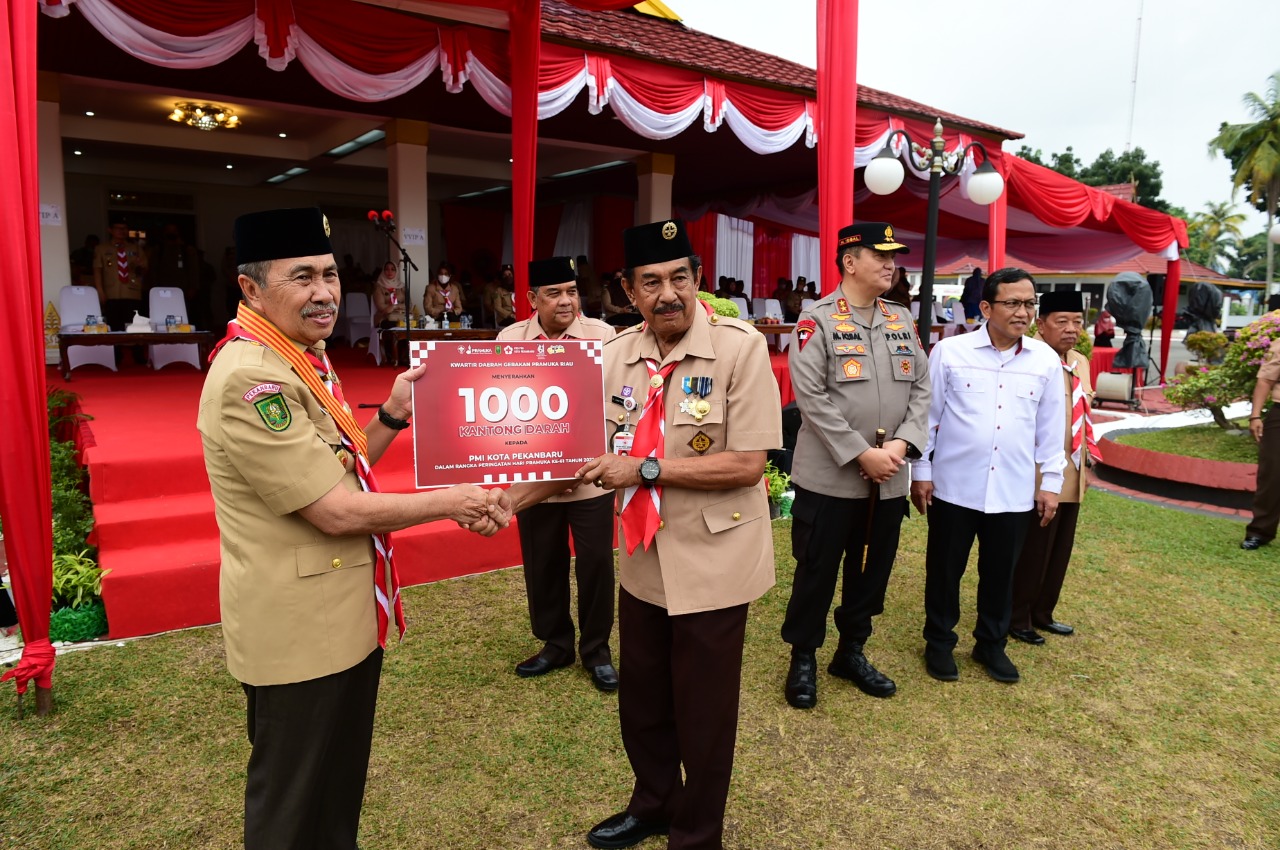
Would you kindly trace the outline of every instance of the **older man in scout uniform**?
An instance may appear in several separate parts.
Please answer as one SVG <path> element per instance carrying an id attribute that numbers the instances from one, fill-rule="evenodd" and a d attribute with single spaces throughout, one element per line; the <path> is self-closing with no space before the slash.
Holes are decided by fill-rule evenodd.
<path id="1" fill-rule="evenodd" d="M 1253 517 L 1248 525 L 1241 549 L 1256 550 L 1272 541 L 1280 524 L 1280 402 L 1280 339 L 1271 344 L 1263 359 L 1251 398 L 1250 431 L 1259 448 L 1257 483 L 1253 505 Z M 1264 414 L 1269 401 L 1271 405 Z"/>
<path id="2" fill-rule="evenodd" d="M 132 319 L 133 313 L 145 311 L 142 300 L 143 279 L 147 271 L 146 255 L 138 245 L 128 239 L 129 227 L 123 219 L 114 219 L 109 228 L 109 239 L 95 247 L 93 265 L 94 285 L 103 304 L 103 319 L 113 331 L 123 331 Z"/>
<path id="3" fill-rule="evenodd" d="M 1037 338 L 1047 343 L 1061 358 L 1065 409 L 1064 446 L 1066 461 L 1057 513 L 1047 525 L 1031 520 L 1014 574 L 1013 597 L 1009 636 L 1032 645 L 1042 645 L 1045 639 L 1036 629 L 1059 635 L 1071 635 L 1074 627 L 1056 621 L 1054 614 L 1072 552 L 1081 504 L 1087 487 L 1087 468 L 1101 457 L 1094 439 L 1090 415 L 1093 394 L 1088 359 L 1074 349 L 1084 328 L 1083 296 L 1077 291 L 1062 291 L 1041 294 Z"/>
<path id="4" fill-rule="evenodd" d="M 505 512 L 489 510 L 489 494 L 474 485 L 405 495 L 378 493 L 371 469 L 411 414 L 411 384 L 424 374 L 423 366 L 397 376 L 388 400 L 364 429 L 357 427 L 324 348 L 338 317 L 339 281 L 324 215 L 315 208 L 260 212 L 239 217 L 235 226 L 239 284 L 245 300 L 215 354 L 202 392 L 198 421 L 221 537 L 221 609 L 228 669 L 243 685 L 247 698 L 250 755 L 245 800 L 245 850 L 354 850 L 370 749 L 378 681 L 389 627 L 402 634 L 404 626 L 388 531 L 447 517 L 491 535 L 504 522 Z"/>
<path id="5" fill-rule="evenodd" d="M 620 691 L 621 736 L 637 780 L 627 808 L 590 829 L 587 841 L 596 848 L 627 848 L 654 834 L 669 834 L 670 848 L 720 848 L 734 750 L 747 606 L 774 584 L 774 558 L 763 472 L 767 451 L 782 444 L 780 402 L 763 337 L 742 321 L 715 316 L 696 299 L 702 272 L 682 222 L 666 221 L 629 229 L 624 236 L 627 270 L 624 287 L 646 322 L 623 332 L 605 345 L 605 379 L 614 452 L 588 463 L 577 473 L 584 483 L 617 491 L 620 510 L 620 570 L 619 621 L 624 681 Z M 510 494 L 520 508 L 556 491 L 536 484 L 514 486 Z"/>
<path id="6" fill-rule="evenodd" d="M 613 493 L 603 495 L 591 488 L 579 488 L 523 510 L 518 522 L 532 632 L 545 644 L 538 653 L 514 667 L 520 677 L 539 676 L 571 663 L 574 658 L 574 625 L 570 609 L 570 537 L 572 533 L 578 592 L 579 654 L 596 687 L 605 692 L 618 690 L 618 679 L 609 648 L 614 612 L 613 519 Z M 501 330 L 498 340 L 610 340 L 616 332 L 603 321 L 582 316 L 574 260 L 565 256 L 529 262 L 529 300 L 534 316 Z"/>
<path id="7" fill-rule="evenodd" d="M 789 360 L 797 404 L 803 418 L 791 470 L 796 496 L 792 509 L 792 539 L 797 571 L 781 637 L 793 647 L 784 696 L 796 708 L 812 708 L 817 700 L 815 650 L 825 642 L 826 618 L 843 558 L 844 574 L 841 602 L 834 614 L 840 641 L 827 672 L 850 681 L 870 697 L 890 697 L 897 686 L 868 661 L 862 648 L 872 632 L 872 617 L 881 613 L 896 551 L 910 483 L 905 459 L 918 458 L 925 441 L 930 395 L 927 357 L 916 337 L 908 306 L 881 299 L 892 283 L 897 253 L 907 253 L 888 223 L 874 222 L 847 226 L 839 231 L 836 263 L 842 277 L 840 287 L 811 306 L 799 320 Z"/>

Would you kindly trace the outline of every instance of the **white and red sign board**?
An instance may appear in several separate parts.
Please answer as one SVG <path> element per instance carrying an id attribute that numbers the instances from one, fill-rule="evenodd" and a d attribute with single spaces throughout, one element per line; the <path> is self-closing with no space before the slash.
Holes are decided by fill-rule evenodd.
<path id="1" fill-rule="evenodd" d="M 413 410 L 415 478 L 418 489 L 465 483 L 490 485 L 530 481 L 570 479 L 584 463 L 607 452 L 605 435 L 602 342 L 595 340 L 410 342 L 410 366 L 427 363 L 427 374 L 414 385 Z"/>

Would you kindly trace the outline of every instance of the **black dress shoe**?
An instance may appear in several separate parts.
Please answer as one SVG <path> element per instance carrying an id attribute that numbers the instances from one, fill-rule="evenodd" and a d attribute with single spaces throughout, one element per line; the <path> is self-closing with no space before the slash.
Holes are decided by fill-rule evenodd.
<path id="1" fill-rule="evenodd" d="M 1074 633 L 1074 627 L 1056 621 L 1052 621 L 1046 624 L 1037 624 L 1037 628 L 1055 635 L 1062 636 L 1067 636 Z"/>
<path id="2" fill-rule="evenodd" d="M 1045 643 L 1045 638 L 1033 629 L 1010 629 L 1008 635 L 1018 641 L 1032 645 L 1041 645 Z"/>
<path id="3" fill-rule="evenodd" d="M 1012 684 L 1020 681 L 1020 675 L 1015 665 L 1010 660 L 1002 647 L 977 645 L 972 652 L 973 659 L 984 666 L 990 677 L 999 682 Z"/>
<path id="4" fill-rule="evenodd" d="M 814 650 L 793 649 L 785 687 L 786 702 L 793 707 L 803 709 L 813 708 L 817 703 L 816 660 Z"/>
<path id="5" fill-rule="evenodd" d="M 544 649 L 536 655 L 516 665 L 515 670 L 516 674 L 524 679 L 543 675 L 557 669 L 568 666 L 573 659 L 557 660 Z"/>
<path id="6" fill-rule="evenodd" d="M 606 664 L 587 668 L 591 679 L 597 689 L 607 693 L 617 691 L 619 684 L 619 678 L 615 667 L 610 662 Z"/>
<path id="7" fill-rule="evenodd" d="M 610 817 L 593 827 L 587 834 L 587 841 L 594 848 L 628 848 L 651 836 L 669 834 L 669 825 L 663 822 L 638 819 L 628 812 L 624 811 Z"/>
<path id="8" fill-rule="evenodd" d="M 1256 550 L 1267 544 L 1261 537 L 1251 536 L 1247 536 L 1243 541 L 1239 547 L 1245 550 Z"/>
<path id="9" fill-rule="evenodd" d="M 926 670 L 930 676 L 940 681 L 958 681 L 958 670 L 951 650 L 931 647 L 927 647 L 924 654 Z"/>
<path id="10" fill-rule="evenodd" d="M 828 672 L 832 675 L 852 681 L 861 691 L 870 696 L 880 698 L 887 698 L 896 693 L 896 683 L 876 669 L 864 656 L 862 644 L 841 644 L 828 668 Z"/>

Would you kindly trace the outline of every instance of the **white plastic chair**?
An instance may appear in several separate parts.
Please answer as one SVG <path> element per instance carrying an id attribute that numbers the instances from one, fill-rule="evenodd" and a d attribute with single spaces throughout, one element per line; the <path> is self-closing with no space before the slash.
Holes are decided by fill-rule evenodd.
<path id="1" fill-rule="evenodd" d="M 752 309 L 751 316 L 754 320 L 766 317 L 766 299 L 760 298 L 754 298 L 752 301 Z"/>
<path id="2" fill-rule="evenodd" d="M 745 321 L 750 315 L 748 307 L 748 303 L 746 299 L 741 297 L 733 297 L 728 299 L 739 308 L 739 318 Z"/>
<path id="3" fill-rule="evenodd" d="M 178 324 L 186 324 L 188 317 L 184 295 L 181 289 L 169 287 L 155 287 L 150 291 L 148 307 L 153 331 L 160 333 L 165 326 L 167 316 L 175 316 Z M 149 346 L 149 357 L 153 369 L 157 370 L 168 364 L 184 362 L 189 363 L 198 371 L 202 370 L 198 345 L 194 343 L 182 343 L 180 344 L 155 344 Z M 180 338 L 176 333 L 174 338 Z"/>
<path id="4" fill-rule="evenodd" d="M 353 348 L 361 339 L 369 340 L 370 347 L 375 347 L 377 336 L 373 331 L 372 320 L 369 297 L 363 293 L 352 293 L 346 296 L 341 312 L 339 326 L 342 330 L 342 334 Z"/>
<path id="5" fill-rule="evenodd" d="M 102 312 L 96 289 L 88 286 L 73 286 L 64 286 L 59 293 L 60 330 L 69 333 L 78 333 L 83 331 L 85 318 L 90 315 L 97 317 L 101 321 Z M 72 370 L 82 365 L 95 364 L 102 365 L 113 371 L 118 371 L 116 363 L 114 346 L 73 346 L 67 348 L 68 369 Z"/>
<path id="6" fill-rule="evenodd" d="M 781 320 L 784 316 L 783 310 L 779 299 L 768 298 L 770 299 L 764 299 L 764 310 L 763 315 L 767 317 L 776 318 Z"/>
<path id="7" fill-rule="evenodd" d="M 815 303 L 815 299 L 811 298 L 803 298 L 801 304 L 801 313 L 807 310 Z"/>

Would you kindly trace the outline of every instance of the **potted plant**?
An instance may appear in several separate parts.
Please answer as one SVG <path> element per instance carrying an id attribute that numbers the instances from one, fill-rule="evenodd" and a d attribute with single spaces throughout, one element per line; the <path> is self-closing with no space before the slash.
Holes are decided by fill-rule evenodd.
<path id="1" fill-rule="evenodd" d="M 77 642 L 92 639 L 106 632 L 107 624 L 104 606 L 100 598 L 102 577 L 108 572 L 101 570 L 87 549 L 76 553 L 55 554 L 53 566 L 53 610 L 50 621 L 50 640 Z"/>
<path id="2" fill-rule="evenodd" d="M 777 519 L 782 515 L 785 495 L 790 489 L 791 476 L 782 472 L 770 461 L 765 464 L 764 477 L 769 503 L 771 519 Z"/>

